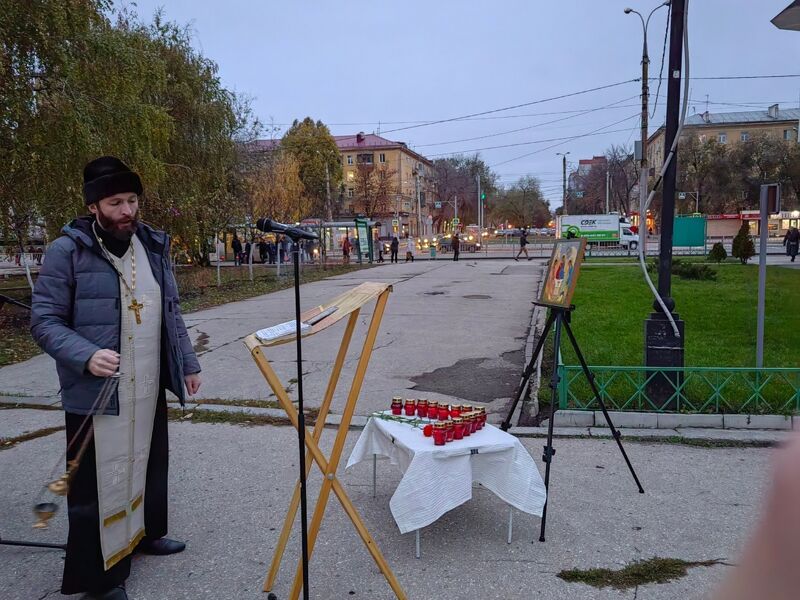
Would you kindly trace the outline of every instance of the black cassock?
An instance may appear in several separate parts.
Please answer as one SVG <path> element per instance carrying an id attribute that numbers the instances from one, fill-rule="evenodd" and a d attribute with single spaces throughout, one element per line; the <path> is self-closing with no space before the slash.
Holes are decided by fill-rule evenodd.
<path id="1" fill-rule="evenodd" d="M 71 484 L 67 498 L 69 530 L 61 594 L 72 594 L 87 592 L 101 592 L 123 583 L 130 574 L 131 555 L 123 558 L 106 572 L 102 555 L 99 529 L 100 525 L 97 488 L 97 475 L 94 440 L 92 438 Z M 165 536 L 167 528 L 168 447 L 166 398 L 163 388 L 157 400 L 147 470 L 144 500 L 144 512 L 146 539 L 155 539 Z M 86 416 L 66 413 L 66 428 L 67 440 L 72 440 Z M 68 452 L 67 461 L 71 460 L 81 445 L 78 440 Z"/>

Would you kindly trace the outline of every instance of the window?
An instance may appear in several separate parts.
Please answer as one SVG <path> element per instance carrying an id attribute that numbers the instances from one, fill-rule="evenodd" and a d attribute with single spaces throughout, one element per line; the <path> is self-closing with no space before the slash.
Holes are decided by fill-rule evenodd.
<path id="1" fill-rule="evenodd" d="M 783 132 L 783 140 L 788 141 L 792 140 L 792 130 L 790 129 L 784 129 Z"/>
<path id="2" fill-rule="evenodd" d="M 365 164 L 369 165 L 373 164 L 373 155 L 371 154 L 358 154 L 357 156 L 357 160 L 358 164 Z"/>
<path id="3" fill-rule="evenodd" d="M 352 165 L 354 164 L 352 155 L 347 155 L 347 163 L 348 165 Z"/>
<path id="4" fill-rule="evenodd" d="M 354 171 L 350 170 L 347 173 L 347 181 L 351 181 L 350 182 L 354 181 L 355 176 Z"/>
<path id="5" fill-rule="evenodd" d="M 742 131 L 740 134 L 740 141 L 745 142 L 749 140 L 750 138 L 749 132 L 745 131 Z"/>
<path id="6" fill-rule="evenodd" d="M 420 199 L 420 203 L 421 207 L 425 207 L 426 205 L 425 191 L 421 191 L 419 195 Z"/>
<path id="7" fill-rule="evenodd" d="M 726 144 L 727 142 L 727 133 L 723 132 L 719 132 L 721 133 L 718 133 L 718 142 L 721 144 Z"/>
<path id="8" fill-rule="evenodd" d="M 349 198 L 353 198 L 354 196 L 354 189 L 352 188 L 348 188 L 347 191 L 347 197 Z"/>
<path id="9" fill-rule="evenodd" d="M 386 161 L 386 157 L 384 153 L 380 153 L 379 156 L 379 162 L 381 163 L 385 163 Z"/>

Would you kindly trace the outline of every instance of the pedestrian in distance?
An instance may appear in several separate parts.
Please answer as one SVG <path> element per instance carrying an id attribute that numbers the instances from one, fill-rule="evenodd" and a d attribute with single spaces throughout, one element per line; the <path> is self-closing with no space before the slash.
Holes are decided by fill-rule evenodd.
<path id="1" fill-rule="evenodd" d="M 414 238 L 409 235 L 407 239 L 406 245 L 407 245 L 405 262 L 409 261 L 414 262 L 414 256 L 416 248 L 416 244 L 415 243 Z"/>
<path id="2" fill-rule="evenodd" d="M 349 237 L 345 237 L 342 243 L 343 264 L 349 264 L 350 260 L 350 255 L 352 247 Z"/>
<path id="3" fill-rule="evenodd" d="M 791 262 L 794 262 L 800 248 L 800 232 L 797 227 L 790 227 L 790 228 L 785 235 L 783 240 L 783 244 L 786 248 L 786 255 L 791 257 Z"/>
<path id="4" fill-rule="evenodd" d="M 397 236 L 393 236 L 390 246 L 390 253 L 391 251 L 390 262 L 393 263 L 398 263 L 399 240 Z"/>
<path id="5" fill-rule="evenodd" d="M 451 247 L 453 252 L 453 261 L 458 261 L 460 252 L 460 240 L 459 233 L 457 232 L 453 234 L 451 243 Z"/>
<path id="6" fill-rule="evenodd" d="M 514 260 L 518 261 L 520 256 L 524 253 L 526 258 L 531 261 L 531 257 L 528 255 L 527 244 L 528 246 L 527 231 L 523 229 L 520 236 L 520 249 Z"/>
<path id="7" fill-rule="evenodd" d="M 178 290 L 170 262 L 170 236 L 139 221 L 139 199 L 143 190 L 140 178 L 117 158 L 106 156 L 87 163 L 83 175 L 83 196 L 89 215 L 75 219 L 62 229 L 62 236 L 53 242 L 32 294 L 31 335 L 38 345 L 55 360 L 61 387 L 67 443 L 66 458 L 71 473 L 67 490 L 68 531 L 61 589 L 62 594 L 85 593 L 81 600 L 129 600 L 124 585 L 129 575 L 133 553 L 164 555 L 181 552 L 186 544 L 166 538 L 168 513 L 168 464 L 167 389 L 177 396 L 181 404 L 201 387 L 200 366 L 181 315 Z M 118 383 L 108 389 L 112 376 Z"/>
<path id="8" fill-rule="evenodd" d="M 242 255 L 242 244 L 236 233 L 234 233 L 232 243 L 232 248 L 234 259 L 234 265 L 238 267 L 241 263 Z"/>
<path id="9" fill-rule="evenodd" d="M 265 264 L 267 262 L 268 250 L 266 241 L 262 237 L 258 244 L 259 255 L 261 264 Z"/>

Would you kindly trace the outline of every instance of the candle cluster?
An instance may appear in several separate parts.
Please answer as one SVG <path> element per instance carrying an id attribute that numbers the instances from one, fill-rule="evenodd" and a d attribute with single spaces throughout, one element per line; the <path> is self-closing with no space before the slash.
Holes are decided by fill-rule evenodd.
<path id="1" fill-rule="evenodd" d="M 433 438 L 434 445 L 443 445 L 450 441 L 462 439 L 483 428 L 486 422 L 487 416 L 485 407 L 474 407 L 470 405 L 447 404 L 423 399 L 405 399 L 398 397 L 392 397 L 391 411 L 393 415 L 402 415 L 424 419 L 431 421 L 422 427 L 424 436 Z"/>

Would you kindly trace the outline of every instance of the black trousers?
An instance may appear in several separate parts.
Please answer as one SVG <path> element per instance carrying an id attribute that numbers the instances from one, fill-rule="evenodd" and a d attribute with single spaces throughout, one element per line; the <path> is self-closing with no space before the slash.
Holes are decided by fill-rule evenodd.
<path id="1" fill-rule="evenodd" d="M 458 249 L 454 249 L 453 254 L 453 261 L 458 261 L 460 252 Z"/>
<path id="2" fill-rule="evenodd" d="M 106 571 L 104 567 L 99 532 L 100 522 L 98 500 L 94 439 L 92 439 L 71 484 L 67 498 L 69 531 L 61 590 L 61 594 L 74 594 L 84 592 L 100 592 L 121 584 L 128 578 L 131 566 L 131 555 L 126 557 Z M 162 389 L 157 402 L 147 472 L 144 502 L 145 530 L 147 539 L 158 539 L 167 533 L 168 442 L 166 397 Z M 66 413 L 66 432 L 68 441 L 73 439 L 85 417 Z M 80 446 L 79 440 L 67 454 L 67 462 L 73 458 Z M 92 428 L 91 420 L 85 429 Z"/>
<path id="3" fill-rule="evenodd" d="M 397 250 L 392 249 L 391 252 L 390 262 L 395 263 L 399 262 L 398 261 L 398 250 Z"/>

